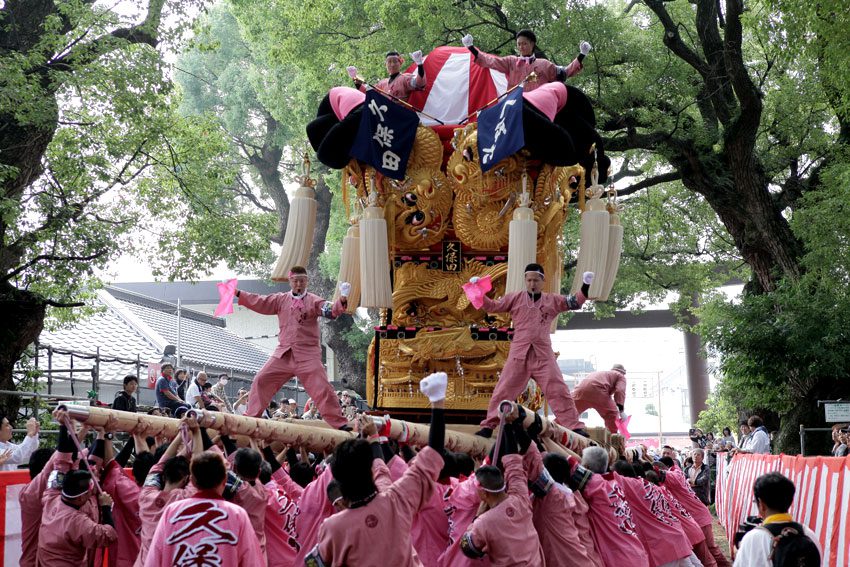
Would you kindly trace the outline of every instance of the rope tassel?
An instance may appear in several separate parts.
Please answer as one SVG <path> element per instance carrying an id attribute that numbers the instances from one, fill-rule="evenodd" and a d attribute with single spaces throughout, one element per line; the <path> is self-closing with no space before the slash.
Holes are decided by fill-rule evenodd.
<path id="1" fill-rule="evenodd" d="M 520 206 L 514 210 L 513 217 L 509 225 L 508 270 L 505 293 L 525 290 L 525 266 L 536 261 L 537 253 L 537 236 L 538 226 L 534 218 L 534 212 L 529 206 L 529 195 L 526 189 L 527 174 L 523 173 L 523 190 L 520 201 Z"/>
<path id="2" fill-rule="evenodd" d="M 383 208 L 376 206 L 365 207 L 360 223 L 359 253 L 360 259 L 361 307 L 392 308 L 392 289 L 390 278 L 387 225 L 384 215 Z"/>
<path id="3" fill-rule="evenodd" d="M 347 233 L 343 240 L 341 255 L 339 274 L 337 281 L 342 282 L 348 282 L 352 285 L 348 298 L 348 305 L 347 312 L 353 314 L 359 305 L 361 293 L 360 276 L 360 231 L 359 226 L 354 225 L 349 228 Z M 334 303 L 339 297 L 340 293 L 338 285 L 333 299 Z"/>

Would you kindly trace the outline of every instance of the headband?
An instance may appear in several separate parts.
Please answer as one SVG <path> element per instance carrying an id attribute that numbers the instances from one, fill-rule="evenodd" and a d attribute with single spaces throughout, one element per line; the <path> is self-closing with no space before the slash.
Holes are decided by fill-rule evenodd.
<path id="1" fill-rule="evenodd" d="M 91 490 L 92 484 L 90 479 L 88 486 L 81 492 L 75 495 L 71 495 L 66 492 L 64 486 L 61 492 L 62 496 L 70 499 L 74 499 L 79 497 L 87 493 Z"/>
<path id="2" fill-rule="evenodd" d="M 290 271 L 288 274 L 288 279 L 291 279 L 295 277 L 302 277 L 306 278 L 309 276 L 306 274 L 298 273 L 294 273 Z"/>
<path id="3" fill-rule="evenodd" d="M 476 487 L 486 492 L 491 493 L 499 493 L 504 492 L 506 488 L 506 485 L 503 481 L 503 485 L 497 489 L 490 489 L 482 486 L 477 477 L 473 476 L 473 481 Z"/>
<path id="4" fill-rule="evenodd" d="M 543 279 L 545 279 L 545 275 L 543 272 L 536 270 L 529 270 L 524 273 L 524 275 L 533 274 L 537 274 Z"/>

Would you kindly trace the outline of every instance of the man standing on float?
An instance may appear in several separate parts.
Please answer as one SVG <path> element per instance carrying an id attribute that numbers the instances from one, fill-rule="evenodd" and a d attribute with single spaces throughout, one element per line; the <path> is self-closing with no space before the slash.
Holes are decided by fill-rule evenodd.
<path id="1" fill-rule="evenodd" d="M 320 334 L 318 322 L 318 316 L 334 319 L 346 310 L 350 283 L 340 284 L 340 298 L 333 304 L 314 294 L 307 292 L 308 278 L 305 268 L 295 265 L 288 274 L 291 291 L 262 296 L 237 289 L 235 293 L 240 305 L 263 315 L 277 315 L 279 323 L 279 344 L 270 358 L 254 378 L 249 395 L 248 405 L 244 415 L 259 418 L 279 388 L 295 376 L 299 378 L 308 394 L 317 404 L 323 419 L 337 429 L 350 430 L 346 419 L 342 415 L 338 399 L 328 380 L 321 358 Z"/>
<path id="2" fill-rule="evenodd" d="M 374 88 L 402 101 L 406 102 L 413 91 L 422 91 L 426 86 L 426 79 L 424 65 L 424 56 L 420 50 L 410 54 L 413 61 L 417 66 L 416 73 L 401 73 L 401 69 L 404 59 L 397 51 L 391 51 L 386 54 L 385 63 L 388 77 L 380 80 Z M 357 67 L 349 66 L 347 70 L 357 89 L 366 92 L 367 87 L 357 75 Z"/>
<path id="3" fill-rule="evenodd" d="M 497 302 L 484 295 L 482 308 L 489 313 L 510 312 L 514 333 L 507 360 L 491 397 L 486 418 L 481 423 L 481 428 L 476 434 L 489 438 L 498 422 L 498 408 L 502 400 L 514 401 L 525 388 L 530 378 L 535 378 L 561 425 L 578 433 L 587 436 L 571 395 L 556 362 L 549 335 L 550 324 L 561 312 L 580 309 L 586 300 L 594 275 L 591 271 L 583 273 L 583 286 L 577 295 L 564 295 L 542 292 L 544 280 L 544 269 L 539 264 L 533 263 L 525 267 L 526 292 L 510 292 Z M 476 283 L 478 278 L 472 277 L 469 282 Z"/>

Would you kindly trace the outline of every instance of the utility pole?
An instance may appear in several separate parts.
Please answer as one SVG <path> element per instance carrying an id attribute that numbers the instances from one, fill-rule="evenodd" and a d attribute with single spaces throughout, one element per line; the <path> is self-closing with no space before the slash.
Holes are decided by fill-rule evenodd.
<path id="1" fill-rule="evenodd" d="M 176 359 L 176 365 L 179 369 L 182 365 L 181 337 L 181 325 L 182 315 L 181 311 L 182 307 L 182 302 L 181 298 L 178 298 L 177 303 L 177 324 Z"/>
<path id="2" fill-rule="evenodd" d="M 663 431 L 662 427 L 661 404 L 661 372 L 659 371 L 656 373 L 657 377 L 657 410 L 658 420 L 659 442 L 659 449 L 663 444 Z"/>

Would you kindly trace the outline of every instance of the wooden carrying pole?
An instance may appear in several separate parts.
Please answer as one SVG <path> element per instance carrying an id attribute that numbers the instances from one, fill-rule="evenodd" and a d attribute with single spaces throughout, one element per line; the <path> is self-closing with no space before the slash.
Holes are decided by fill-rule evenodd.
<path id="1" fill-rule="evenodd" d="M 263 419 L 196 409 L 189 411 L 197 417 L 200 426 L 233 435 L 243 435 L 251 438 L 301 447 L 313 452 L 330 452 L 339 443 L 355 437 L 355 433 L 336 430 L 321 422 Z M 171 437 L 177 435 L 180 421 L 176 419 L 87 406 L 68 405 L 67 409 L 69 416 L 74 419 L 96 427 L 108 426 L 113 430 L 131 433 L 144 430 L 147 435 L 163 435 Z M 375 417 L 379 429 L 389 420 L 389 437 L 416 447 L 428 445 L 429 426 L 385 417 Z M 447 429 L 445 439 L 446 449 L 480 458 L 488 454 L 495 440 Z M 549 420 L 544 420 L 542 437 L 548 438 L 564 448 L 579 455 L 585 447 L 597 444 Z M 527 409 L 526 427 L 532 423 L 534 413 Z"/>

